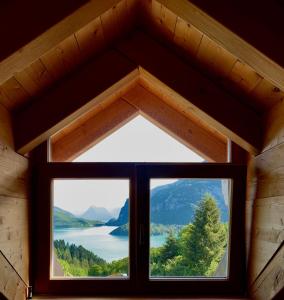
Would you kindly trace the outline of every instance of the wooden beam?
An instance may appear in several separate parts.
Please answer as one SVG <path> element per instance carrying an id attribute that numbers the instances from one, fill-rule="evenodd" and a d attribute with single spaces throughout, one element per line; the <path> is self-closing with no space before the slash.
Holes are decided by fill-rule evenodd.
<path id="1" fill-rule="evenodd" d="M 187 118 L 178 111 L 172 108 L 167 104 L 156 96 L 148 91 L 140 85 L 137 85 L 126 93 L 121 97 L 141 111 L 139 112 L 143 115 L 152 122 L 185 145 L 209 161 L 218 162 L 226 162 L 227 154 L 227 147 L 225 142 L 212 134 L 212 133 L 205 128 L 198 125 L 193 121 Z"/>
<path id="2" fill-rule="evenodd" d="M 136 116 L 138 112 L 134 107 L 121 99 L 119 99 L 98 113 L 84 121 L 85 122 L 65 135 L 61 136 L 55 143 L 52 143 L 52 161 L 64 162 L 65 161 L 71 161 L 108 136 Z"/>
<path id="3" fill-rule="evenodd" d="M 281 89 L 284 90 L 284 69 L 279 65 L 231 31 L 189 1 L 185 0 L 155 0 L 168 8 L 174 13 L 192 25 L 237 57 L 252 67 L 255 71 Z"/>
<path id="4" fill-rule="evenodd" d="M 40 57 L 46 53 L 75 32 L 77 31 L 120 2 L 120 0 L 105 0 L 103 1 L 91 0 L 73 13 L 40 35 L 29 43 L 0 62 L 0 85 L 9 79 L 16 73 L 21 71 L 30 65 Z"/>
<path id="5" fill-rule="evenodd" d="M 284 243 L 279 247 L 279 248 L 255 281 L 251 288 L 251 295 L 254 299 L 265 300 L 272 299 L 277 299 L 273 298 L 278 294 L 282 292 L 283 294 L 284 284 Z M 281 300 L 282 298 L 276 298 Z"/>
<path id="6" fill-rule="evenodd" d="M 48 91 L 31 105 L 15 113 L 14 117 L 15 123 L 15 142 L 17 151 L 22 154 L 25 154 L 78 117 L 114 93 L 118 94 L 137 80 L 138 76 L 138 71 L 136 65 L 132 63 L 119 53 L 113 50 L 109 50 L 93 61 L 82 67 L 75 73 L 71 75 Z"/>
<path id="7" fill-rule="evenodd" d="M 143 78 L 154 85 L 158 85 L 163 93 L 171 94 L 176 100 L 187 104 L 187 109 L 191 111 L 210 125 L 215 128 L 248 151 L 254 153 L 258 153 L 261 143 L 261 120 L 257 114 L 238 100 L 215 85 L 208 79 L 191 67 L 187 65 L 174 54 L 141 32 L 136 32 L 130 37 L 117 45 L 117 49 L 130 59 L 142 67 L 140 73 Z"/>

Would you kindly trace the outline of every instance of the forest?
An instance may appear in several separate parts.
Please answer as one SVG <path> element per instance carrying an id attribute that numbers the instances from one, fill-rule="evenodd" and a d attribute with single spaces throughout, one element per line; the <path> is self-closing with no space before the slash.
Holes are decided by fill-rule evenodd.
<path id="1" fill-rule="evenodd" d="M 178 231 L 170 230 L 163 246 L 150 249 L 150 276 L 214 276 L 218 266 L 226 250 L 228 238 L 228 224 L 220 222 L 220 211 L 213 196 L 209 194 L 205 194 L 196 209 L 192 223 L 188 224 Z M 81 246 L 70 245 L 63 240 L 54 240 L 55 254 L 66 276 L 127 276 L 128 272 L 128 257 L 118 260 L 113 261 L 109 263 Z"/>

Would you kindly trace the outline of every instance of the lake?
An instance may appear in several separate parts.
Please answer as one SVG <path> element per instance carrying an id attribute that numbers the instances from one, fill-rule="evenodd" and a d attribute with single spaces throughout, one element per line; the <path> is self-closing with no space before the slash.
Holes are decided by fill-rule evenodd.
<path id="1" fill-rule="evenodd" d="M 78 246 L 81 245 L 88 250 L 92 251 L 95 254 L 109 262 L 113 260 L 117 260 L 122 258 L 128 256 L 128 249 L 129 245 L 127 236 L 118 236 L 110 235 L 110 232 L 116 228 L 116 226 L 98 226 L 100 227 L 84 228 L 74 228 L 54 229 L 54 240 L 64 240 L 70 244 L 72 243 Z M 166 234 L 151 236 L 151 247 L 159 247 L 164 243 L 166 238 Z"/>

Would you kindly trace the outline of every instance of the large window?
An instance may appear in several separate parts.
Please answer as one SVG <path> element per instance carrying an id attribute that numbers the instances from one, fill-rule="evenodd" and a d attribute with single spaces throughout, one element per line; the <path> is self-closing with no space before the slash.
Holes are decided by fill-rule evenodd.
<path id="1" fill-rule="evenodd" d="M 36 293 L 109 295 L 128 294 L 207 294 L 240 294 L 244 288 L 244 228 L 243 224 L 245 181 L 245 167 L 230 164 L 194 163 L 172 163 L 168 164 L 154 163 L 44 163 L 38 167 L 38 190 L 36 214 L 35 251 L 37 255 L 34 271 L 34 288 Z M 94 209 L 100 207 L 107 202 L 109 206 L 107 211 Z M 120 214 L 110 215 L 114 207 L 120 207 Z M 119 186 L 122 194 L 113 193 L 114 186 Z M 74 206 L 69 206 L 75 196 L 78 203 Z M 105 198 L 99 199 L 97 192 Z"/>
<path id="2" fill-rule="evenodd" d="M 80 138 L 83 144 L 88 141 L 82 149 L 68 134 L 56 142 L 52 157 L 57 157 L 56 163 L 47 159 L 47 144 L 41 146 L 34 155 L 37 160 L 37 172 L 35 178 L 37 189 L 35 214 L 34 251 L 37 260 L 34 265 L 33 282 L 35 293 L 75 295 L 134 295 L 147 294 L 166 295 L 215 294 L 241 294 L 244 288 L 244 225 L 243 221 L 246 167 L 227 163 L 208 163 L 205 157 L 212 159 L 208 153 L 203 157 L 201 152 L 196 153 L 190 150 L 190 140 L 180 139 L 176 131 L 173 137 L 139 115 L 107 137 L 99 130 L 93 130 L 100 137 L 93 141 L 87 135 Z M 215 149 L 220 149 L 225 160 L 223 138 Z M 69 149 L 65 143 L 69 143 Z"/>

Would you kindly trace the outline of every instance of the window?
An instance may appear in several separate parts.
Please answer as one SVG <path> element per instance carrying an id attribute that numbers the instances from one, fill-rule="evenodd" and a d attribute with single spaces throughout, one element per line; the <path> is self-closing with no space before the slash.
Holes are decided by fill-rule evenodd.
<path id="1" fill-rule="evenodd" d="M 121 157 L 111 161 L 113 150 L 118 149 L 119 145 L 103 141 L 93 148 L 109 155 L 109 163 L 100 158 L 98 162 L 90 162 L 92 149 L 76 159 L 76 163 L 62 162 L 48 162 L 48 144 L 43 144 L 33 155 L 37 160 L 35 182 L 37 189 L 35 198 L 33 251 L 35 258 L 33 273 L 33 287 L 36 294 L 73 295 L 146 295 L 241 294 L 245 288 L 244 205 L 246 167 L 227 163 L 207 163 L 195 153 L 195 162 L 184 162 L 182 146 L 178 155 L 159 160 L 159 154 L 152 160 L 139 157 L 123 163 Z M 124 138 L 118 137 L 118 141 L 126 141 L 130 145 L 135 142 L 130 136 Z M 154 138 L 151 144 L 152 148 L 158 140 Z M 162 150 L 171 149 L 164 145 Z M 157 142 L 156 147 L 160 146 L 162 142 Z M 104 148 L 104 143 L 109 146 Z"/>

